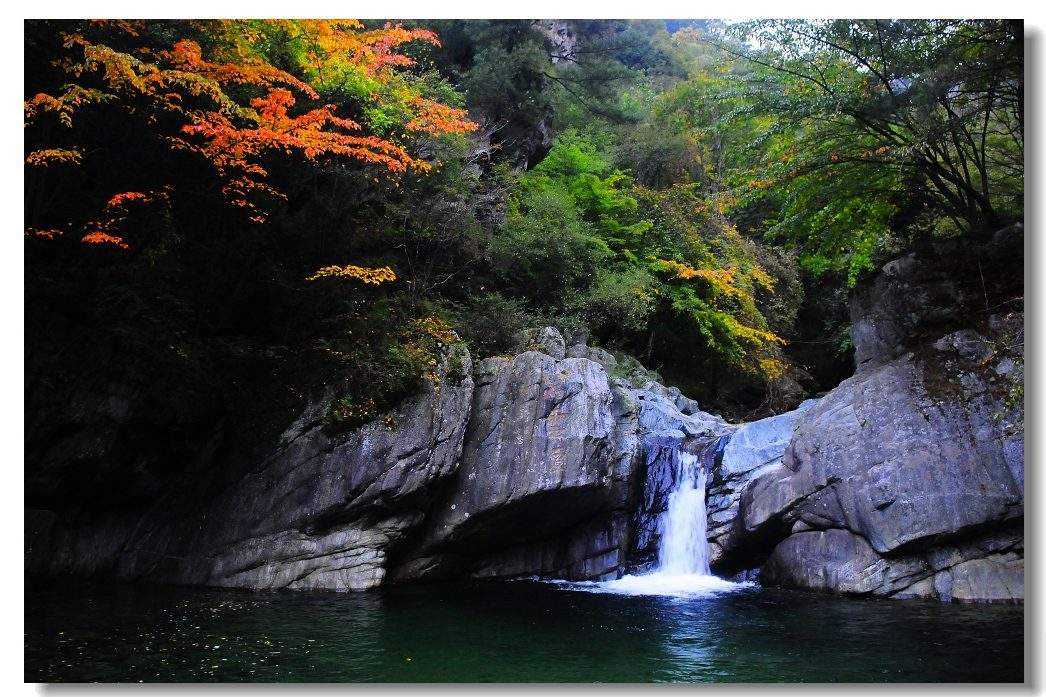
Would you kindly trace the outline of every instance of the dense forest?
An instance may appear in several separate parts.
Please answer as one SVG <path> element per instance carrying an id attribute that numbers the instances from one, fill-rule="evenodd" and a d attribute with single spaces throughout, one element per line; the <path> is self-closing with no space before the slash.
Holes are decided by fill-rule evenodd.
<path id="1" fill-rule="evenodd" d="M 767 21 L 734 24 L 712 21 L 148 21 L 27 21 L 25 27 L 25 272 L 27 460 L 47 450 L 62 411 L 77 410 L 82 394 L 129 394 L 124 447 L 157 453 L 147 479 L 178 469 L 231 424 L 277 430 L 321 389 L 334 390 L 328 425 L 341 430 L 369 421 L 429 379 L 443 346 L 462 340 L 480 357 L 510 352 L 520 330 L 547 324 L 653 369 L 710 409 L 738 419 L 783 412 L 851 374 L 847 296 L 885 261 L 935 239 L 978 239 L 1023 217 L 1023 29 L 1019 20 Z"/>

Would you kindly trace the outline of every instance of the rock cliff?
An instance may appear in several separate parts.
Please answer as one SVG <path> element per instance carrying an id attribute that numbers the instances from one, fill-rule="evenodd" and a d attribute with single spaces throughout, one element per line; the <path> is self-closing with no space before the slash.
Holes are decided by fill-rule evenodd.
<path id="1" fill-rule="evenodd" d="M 519 578 L 607 579 L 648 569 L 656 558 L 660 525 L 680 452 L 698 455 L 709 470 L 707 513 L 712 566 L 720 573 L 759 576 L 764 584 L 851 594 L 964 601 L 1011 601 L 1023 599 L 1023 414 L 1015 392 L 1022 383 L 1022 315 L 1012 307 L 987 313 L 969 328 L 945 330 L 923 319 L 937 316 L 925 294 L 905 321 L 891 321 L 898 298 L 920 285 L 917 262 L 893 263 L 859 301 L 853 329 L 859 370 L 834 390 L 787 413 L 743 425 L 728 424 L 635 364 L 582 344 L 569 345 L 549 327 L 520 336 L 520 353 L 473 362 L 463 344 L 447 348 L 436 379 L 393 411 L 350 433 L 332 436 L 322 425 L 327 399 L 310 405 L 266 456 L 232 476 L 185 477 L 144 510 L 129 507 L 86 519 L 62 510 L 27 509 L 25 563 L 30 576 L 96 576 L 261 589 L 366 589 L 377 585 L 454 578 Z"/>
<path id="2" fill-rule="evenodd" d="M 857 293 L 853 306 L 853 333 L 857 373 L 818 400 L 805 402 L 797 411 L 743 426 L 726 445 L 710 495 L 710 536 L 722 552 L 722 563 L 728 570 L 760 565 L 763 584 L 902 598 L 925 597 L 963 601 L 1010 601 L 1023 599 L 1023 313 L 1015 287 L 1020 281 L 1020 228 L 1000 231 L 991 242 L 960 258 L 941 248 L 890 262 L 873 282 Z M 996 272 L 991 286 L 977 270 L 990 264 Z M 1011 268 L 999 281 L 999 266 Z"/>

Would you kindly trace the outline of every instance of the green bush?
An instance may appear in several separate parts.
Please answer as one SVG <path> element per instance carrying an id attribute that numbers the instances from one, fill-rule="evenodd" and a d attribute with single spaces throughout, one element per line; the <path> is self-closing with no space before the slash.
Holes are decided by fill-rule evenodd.
<path id="1" fill-rule="evenodd" d="M 597 274 L 595 283 L 583 301 L 585 317 L 594 332 L 612 341 L 640 335 L 645 331 L 649 319 L 656 308 L 657 303 L 656 278 L 644 269 L 634 268 L 622 271 L 601 271 Z"/>
<path id="2" fill-rule="evenodd" d="M 480 359 L 513 350 L 515 335 L 521 330 L 535 325 L 540 321 L 527 310 L 523 301 L 506 297 L 498 292 L 481 293 L 470 298 L 468 302 L 455 308 L 451 314 L 454 325 L 476 359 Z"/>

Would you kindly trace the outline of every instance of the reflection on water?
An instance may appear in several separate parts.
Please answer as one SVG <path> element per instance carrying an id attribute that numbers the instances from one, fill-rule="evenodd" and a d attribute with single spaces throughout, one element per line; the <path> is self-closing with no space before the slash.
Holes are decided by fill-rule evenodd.
<path id="1" fill-rule="evenodd" d="M 548 681 L 552 682 L 735 681 L 1023 681 L 1023 608 L 1010 606 L 957 606 L 921 601 L 866 601 L 748 587 L 735 592 L 700 596 L 657 596 L 583 592 L 539 583 L 517 582 L 404 588 L 362 593 L 265 593 L 141 586 L 35 591 L 26 594 L 25 677 L 27 681 L 407 681 Z"/>

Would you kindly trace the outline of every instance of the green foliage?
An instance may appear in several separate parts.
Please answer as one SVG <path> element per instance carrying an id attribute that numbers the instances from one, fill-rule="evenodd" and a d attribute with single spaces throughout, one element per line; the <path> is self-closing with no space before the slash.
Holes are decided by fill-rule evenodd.
<path id="1" fill-rule="evenodd" d="M 500 293 L 480 290 L 452 309 L 450 313 L 454 326 L 458 328 L 463 338 L 476 358 L 488 357 L 509 351 L 514 347 L 516 335 L 522 330 L 537 325 L 541 320 L 528 311 L 523 300 L 514 298 L 508 298 Z"/>
<path id="2" fill-rule="evenodd" d="M 860 274 L 874 267 L 874 260 L 896 250 L 898 231 L 906 237 L 946 229 L 976 233 L 993 229 L 1022 216 L 1023 174 L 1023 58 L 1019 23 L 994 20 L 848 20 L 814 21 L 773 20 L 739 24 L 709 39 L 720 55 L 711 61 L 707 51 L 691 50 L 691 78 L 674 92 L 674 108 L 710 138 L 722 143 L 721 174 L 735 196 L 729 212 L 740 220 L 750 217 L 750 231 L 798 248 L 804 268 L 813 273 L 843 270 L 851 287 Z"/>
<path id="3" fill-rule="evenodd" d="M 100 379 L 141 389 L 154 428 L 141 431 L 170 447 L 170 468 L 190 459 L 186 435 L 275 404 L 297 409 L 325 383 L 338 395 L 327 418 L 334 429 L 354 428 L 423 386 L 449 343 L 436 318 L 453 328 L 477 358 L 510 352 L 520 331 L 545 324 L 637 358 L 704 403 L 732 414 L 794 406 L 772 401 L 805 365 L 825 389 L 849 372 L 846 294 L 864 273 L 928 235 L 964 238 L 1023 215 L 1023 76 L 1019 26 L 1001 20 L 711 23 L 669 34 L 663 22 L 598 20 L 547 24 L 531 20 L 415 21 L 406 30 L 436 31 L 442 43 L 406 42 L 401 53 L 415 63 L 377 72 L 316 47 L 299 22 L 244 20 L 208 28 L 190 22 L 150 21 L 137 39 L 98 25 L 118 52 L 148 41 L 167 46 L 187 37 L 224 62 L 257 58 L 312 85 L 317 96 L 301 94 L 292 116 L 331 103 L 336 114 L 431 166 L 384 177 L 362 163 L 268 151 L 253 161 L 279 191 L 264 224 L 245 224 L 223 197 L 223 182 L 190 151 L 165 151 L 141 109 L 107 117 L 109 105 L 86 91 L 70 129 L 27 130 L 27 148 L 38 152 L 26 180 L 27 412 L 51 413 L 74 401 L 66 390 Z M 109 244 L 88 247 L 55 220 L 89 220 L 117 192 L 148 192 L 171 205 L 124 209 L 131 254 Z M 54 63 L 62 54 L 58 33 L 79 23 L 29 22 L 26 33 L 26 97 L 59 91 L 70 77 Z M 467 109 L 482 130 L 434 134 L 405 127 L 424 100 Z M 374 286 L 337 278 L 306 284 L 315 269 L 333 264 L 393 269 L 397 280 Z M 228 84 L 227 97 L 243 108 L 257 87 Z M 35 428 L 26 447 L 45 452 L 51 436 Z M 464 364 L 450 352 L 447 379 L 463 379 Z"/>
<path id="4" fill-rule="evenodd" d="M 559 197 L 572 211 L 572 215 L 588 224 L 606 249 L 631 261 L 637 261 L 636 253 L 642 245 L 642 238 L 651 226 L 651 221 L 642 218 L 638 202 L 631 192 L 631 177 L 620 170 L 611 170 L 609 163 L 598 152 L 593 144 L 575 131 L 568 131 L 557 139 L 553 148 L 539 166 L 521 177 L 519 192 L 515 200 L 524 214 L 529 214 L 537 202 L 548 196 Z"/>
<path id="5" fill-rule="evenodd" d="M 772 294 L 773 282 L 753 259 L 753 249 L 698 191 L 695 184 L 677 185 L 661 191 L 638 186 L 629 173 L 614 168 L 590 138 L 572 129 L 562 134 L 541 164 L 520 178 L 505 236 L 515 261 L 513 278 L 531 300 L 583 318 L 596 338 L 605 343 L 653 351 L 651 341 L 656 329 L 655 314 L 668 312 L 673 321 L 691 324 L 699 343 L 692 347 L 731 366 L 773 379 L 780 374 L 780 358 L 773 347 L 782 341 L 768 329 L 754 298 L 757 286 Z"/>
<path id="6" fill-rule="evenodd" d="M 544 305 L 560 305 L 587 287 L 597 270 L 610 255 L 609 249 L 590 222 L 583 220 L 575 202 L 568 192 L 550 187 L 525 187 L 513 200 L 504 229 L 493 241 L 492 252 L 495 265 L 506 286 L 519 296 L 542 299 Z"/>
<path id="7" fill-rule="evenodd" d="M 447 362 L 446 378 L 453 383 L 460 383 L 468 376 L 465 363 L 462 352 L 458 350 L 451 349 Z"/>
<path id="8" fill-rule="evenodd" d="M 464 376 L 464 365 L 455 348 L 460 338 L 438 314 L 418 314 L 418 312 L 431 312 L 432 308 L 411 308 L 396 300 L 376 303 L 358 315 L 346 314 L 339 319 L 344 325 L 329 339 L 320 340 L 316 346 L 329 360 L 328 381 L 336 385 L 338 397 L 332 401 L 327 414 L 328 425 L 335 431 L 351 429 L 371 420 L 406 397 L 416 392 L 426 382 L 438 389 L 442 379 L 439 367 L 442 360 L 447 360 L 446 376 L 458 383 Z"/>
<path id="9" fill-rule="evenodd" d="M 593 332 L 600 337 L 613 337 L 619 340 L 644 336 L 649 329 L 649 322 L 659 303 L 657 278 L 645 269 L 635 267 L 620 271 L 599 270 L 594 283 L 583 300 L 582 314 Z"/>

